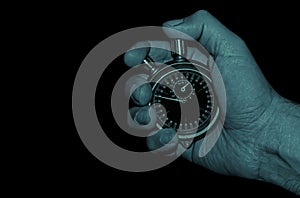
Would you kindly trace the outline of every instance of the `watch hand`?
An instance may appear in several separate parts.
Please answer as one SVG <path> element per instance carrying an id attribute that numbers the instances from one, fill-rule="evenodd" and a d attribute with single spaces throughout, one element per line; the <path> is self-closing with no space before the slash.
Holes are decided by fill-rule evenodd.
<path id="1" fill-rule="evenodd" d="M 166 97 L 157 95 L 155 96 L 158 97 L 169 100 L 182 102 L 186 102 L 186 100 L 181 100 L 179 99 Z"/>
<path id="2" fill-rule="evenodd" d="M 181 86 L 181 91 L 184 92 L 186 87 L 191 83 L 187 83 L 187 84 L 182 87 Z"/>

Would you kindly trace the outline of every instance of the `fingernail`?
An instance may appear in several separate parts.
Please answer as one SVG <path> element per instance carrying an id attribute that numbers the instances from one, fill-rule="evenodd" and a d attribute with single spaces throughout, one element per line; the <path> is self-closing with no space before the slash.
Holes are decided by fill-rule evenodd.
<path id="1" fill-rule="evenodd" d="M 163 24 L 165 27 L 170 27 L 178 25 L 182 23 L 183 23 L 183 19 L 175 19 L 177 20 L 172 20 L 167 22 Z"/>
<path id="2" fill-rule="evenodd" d="M 144 125 L 148 124 L 151 120 L 150 116 L 149 115 L 149 107 L 143 107 L 139 109 L 136 113 L 134 117 L 134 120 L 138 123 Z"/>
<path id="3" fill-rule="evenodd" d="M 142 63 L 144 59 L 148 53 L 149 52 L 149 48 L 143 47 L 145 48 L 134 48 L 129 51 L 125 53 L 124 58 L 124 62 L 125 62 L 127 66 L 131 67 L 136 66 Z"/>
<path id="4" fill-rule="evenodd" d="M 142 106 L 147 104 L 150 100 L 152 96 L 151 85 L 147 83 L 145 84 L 144 84 L 137 88 L 132 94 L 132 96 L 131 96 L 135 103 Z"/>
<path id="5" fill-rule="evenodd" d="M 174 136 L 176 134 L 171 130 L 166 129 L 165 131 L 161 131 L 162 134 L 161 135 L 159 139 L 161 143 L 162 144 L 164 145 L 169 143 Z"/>

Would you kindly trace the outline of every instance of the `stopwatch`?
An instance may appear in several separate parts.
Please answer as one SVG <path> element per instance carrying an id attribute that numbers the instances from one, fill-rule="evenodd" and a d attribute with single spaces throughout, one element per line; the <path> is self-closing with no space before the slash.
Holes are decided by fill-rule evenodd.
<path id="1" fill-rule="evenodd" d="M 219 114 L 219 109 L 214 92 L 208 66 L 198 61 L 185 59 L 186 50 L 185 41 L 181 39 L 173 39 L 171 42 L 173 60 L 166 63 L 162 66 L 155 65 L 149 57 L 144 60 L 151 72 L 149 79 L 152 89 L 152 97 L 148 105 L 153 107 L 155 111 L 157 119 L 156 125 L 158 129 L 167 128 L 172 128 L 175 130 L 180 143 L 185 147 L 189 147 L 195 140 L 203 138 L 208 130 L 213 126 Z"/>

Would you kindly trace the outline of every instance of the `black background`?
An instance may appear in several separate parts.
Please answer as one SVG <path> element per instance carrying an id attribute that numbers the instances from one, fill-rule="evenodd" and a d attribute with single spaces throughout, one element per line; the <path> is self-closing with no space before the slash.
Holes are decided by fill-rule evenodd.
<path id="1" fill-rule="evenodd" d="M 74 78 L 81 63 L 90 50 L 107 37 L 120 31 L 138 26 L 159 25 L 168 20 L 185 17 L 201 9 L 205 9 L 215 16 L 226 26 L 242 38 L 247 44 L 261 69 L 274 89 L 283 96 L 293 101 L 300 103 L 299 88 L 299 75 L 297 71 L 299 66 L 299 30 L 297 30 L 299 14 L 298 7 L 293 1 L 274 2 L 270 3 L 249 1 L 236 1 L 199 0 L 195 1 L 182 1 L 174 2 L 162 1 L 158 2 L 152 1 L 140 1 L 136 3 L 122 2 L 111 2 L 112 5 L 100 4 L 76 3 L 78 4 L 63 5 L 55 7 L 53 15 L 57 17 L 53 26 L 58 28 L 55 32 L 61 39 L 60 46 L 61 54 L 66 63 L 63 70 L 70 77 L 69 86 L 71 94 Z M 90 154 L 81 141 L 76 131 L 70 111 L 71 129 L 67 131 L 69 135 L 63 142 L 63 147 L 60 151 L 60 160 L 55 163 L 56 174 L 54 174 L 56 187 L 73 192 L 94 193 L 98 196 L 115 196 L 119 193 L 123 196 L 160 196 L 164 195 L 177 196 L 181 193 L 185 196 L 191 196 L 204 197 L 216 195 L 223 196 L 242 196 L 246 195 L 255 196 L 268 196 L 293 197 L 291 193 L 279 187 L 263 182 L 228 176 L 219 175 L 179 158 L 174 162 L 158 170 L 142 173 L 126 172 L 114 169 L 104 164 Z"/>

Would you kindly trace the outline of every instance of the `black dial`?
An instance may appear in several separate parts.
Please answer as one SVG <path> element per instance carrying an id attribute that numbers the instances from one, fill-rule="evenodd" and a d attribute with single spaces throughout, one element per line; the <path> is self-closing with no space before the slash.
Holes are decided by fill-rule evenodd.
<path id="1" fill-rule="evenodd" d="M 205 134 L 211 122 L 211 119 L 214 113 L 215 104 L 213 91 L 210 85 L 210 81 L 209 77 L 201 72 L 192 64 L 188 62 L 169 64 L 168 65 L 167 69 L 163 69 L 156 77 L 156 82 L 152 84 L 153 97 L 151 103 L 156 112 L 158 121 L 157 126 L 159 128 L 174 128 L 180 136 L 187 139 L 190 138 L 194 138 Z M 181 114 L 181 110 L 186 106 L 190 105 L 191 102 L 197 100 L 199 112 L 197 116 L 186 114 L 182 119 Z"/>

